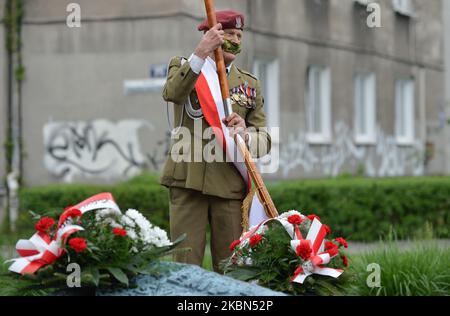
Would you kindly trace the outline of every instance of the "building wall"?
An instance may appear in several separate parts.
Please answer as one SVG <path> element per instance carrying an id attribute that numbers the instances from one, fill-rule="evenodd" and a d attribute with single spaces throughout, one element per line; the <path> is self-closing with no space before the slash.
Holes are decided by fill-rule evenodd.
<path id="1" fill-rule="evenodd" d="M 368 29 L 365 24 L 367 12 L 350 0 L 308 1 L 288 0 L 216 1 L 217 9 L 230 8 L 245 12 L 247 19 L 243 53 L 238 57 L 237 65 L 251 71 L 255 58 L 277 58 L 280 66 L 280 167 L 277 173 L 265 175 L 269 178 L 320 177 L 362 170 L 369 176 L 416 175 L 442 173 L 446 160 L 440 149 L 447 141 L 442 136 L 441 119 L 443 74 L 441 0 L 415 1 L 418 19 L 410 19 L 398 16 L 392 10 L 389 0 L 378 1 L 382 8 L 382 29 Z M 174 55 L 190 56 L 201 35 L 194 28 L 202 19 L 204 10 L 202 1 L 186 0 L 159 1 L 80 0 L 82 28 L 66 27 L 66 5 L 72 1 L 50 0 L 27 1 L 26 20 L 23 31 L 24 59 L 27 73 L 23 91 L 24 137 L 26 151 L 24 176 L 26 184 L 33 185 L 64 181 L 108 182 L 134 175 L 143 169 L 160 170 L 165 159 L 164 152 L 168 145 L 166 105 L 158 92 L 125 95 L 124 80 L 148 78 L 151 65 L 164 64 Z M 306 140 L 306 112 L 304 99 L 307 67 L 313 63 L 330 67 L 332 84 L 332 112 L 333 142 L 327 145 L 311 145 Z M 377 76 L 377 101 L 378 143 L 371 146 L 359 146 L 353 139 L 353 90 L 352 79 L 355 71 L 373 71 Z M 416 142 L 411 146 L 397 146 L 394 137 L 394 85 L 396 78 L 414 76 L 416 84 Z M 433 158 L 425 167 L 423 160 L 427 139 L 434 150 Z"/>
<path id="2" fill-rule="evenodd" d="M 380 1 L 382 12 L 382 29 L 370 29 L 365 25 L 367 14 L 365 9 L 348 1 L 301 1 L 299 7 L 293 7 L 291 0 L 274 2 L 261 0 L 254 2 L 251 28 L 254 33 L 255 56 L 266 55 L 279 58 L 281 62 L 281 107 L 282 137 L 280 149 L 281 158 L 280 171 L 275 177 L 285 177 L 337 175 L 346 172 L 355 173 L 359 166 L 369 176 L 421 175 L 425 173 L 422 157 L 428 135 L 436 149 L 433 160 L 428 163 L 427 168 L 431 173 L 441 173 L 445 157 L 437 151 L 443 144 L 439 119 L 442 96 L 442 59 L 440 35 L 442 31 L 439 0 L 428 2 L 426 7 L 420 0 L 415 2 L 418 19 L 410 19 L 398 16 L 392 10 L 390 1 Z M 332 80 L 333 145 L 312 145 L 306 141 L 306 108 L 304 102 L 307 66 L 316 64 L 330 67 Z M 378 139 L 376 146 L 360 146 L 353 141 L 353 93 L 352 78 L 355 71 L 371 71 L 377 75 L 377 122 L 379 126 Z M 416 82 L 416 140 L 413 146 L 397 146 L 394 138 L 395 118 L 395 99 L 394 88 L 395 80 L 402 77 L 413 77 Z M 268 38 L 273 44 L 268 45 Z"/>

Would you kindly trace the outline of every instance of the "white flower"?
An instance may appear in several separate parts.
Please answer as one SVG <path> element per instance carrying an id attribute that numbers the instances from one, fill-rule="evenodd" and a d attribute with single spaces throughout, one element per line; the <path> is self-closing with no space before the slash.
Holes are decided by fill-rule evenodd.
<path id="1" fill-rule="evenodd" d="M 133 228 L 136 226 L 136 223 L 129 217 L 125 215 L 121 218 L 120 222 L 125 226 Z"/>
<path id="2" fill-rule="evenodd" d="M 130 209 L 126 211 L 125 215 L 131 219 L 138 225 L 141 230 L 146 230 L 150 228 L 151 228 L 151 223 L 140 213 L 136 210 L 132 209 Z"/>
<path id="3" fill-rule="evenodd" d="M 110 223 L 108 224 L 113 228 L 118 228 L 123 229 L 123 226 L 118 223 L 112 219 Z"/>
<path id="4" fill-rule="evenodd" d="M 172 245 L 168 237 L 166 232 L 160 228 L 151 224 L 141 213 L 133 209 L 129 209 L 122 218 L 121 222 L 128 227 L 133 228 L 126 231 L 133 240 L 141 242 L 144 250 L 149 249 L 153 247 L 162 247 Z"/>
<path id="5" fill-rule="evenodd" d="M 303 219 L 306 217 L 299 212 L 295 210 L 290 210 L 292 211 L 285 212 L 278 216 L 278 219 L 286 219 L 291 216 L 294 215 L 298 215 Z"/>
<path id="6" fill-rule="evenodd" d="M 126 230 L 127 232 L 127 236 L 128 236 L 133 240 L 137 240 L 138 238 L 138 237 L 134 229 L 128 229 Z"/>

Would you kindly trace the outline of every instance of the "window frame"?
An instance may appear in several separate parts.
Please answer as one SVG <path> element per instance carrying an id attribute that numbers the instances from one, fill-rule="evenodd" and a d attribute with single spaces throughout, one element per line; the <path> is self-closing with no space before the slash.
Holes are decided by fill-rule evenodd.
<path id="1" fill-rule="evenodd" d="M 376 129 L 377 121 L 376 117 L 377 99 L 377 86 L 375 73 L 371 72 L 358 72 L 354 74 L 353 81 L 353 99 L 354 119 L 353 117 L 354 135 L 355 143 L 363 145 L 374 145 L 377 141 Z M 362 109 L 364 112 L 363 118 L 364 116 L 365 133 L 360 131 L 359 127 L 361 123 L 359 120 L 361 117 L 359 114 Z M 358 88 L 362 88 L 364 91 L 362 91 L 364 100 L 362 106 L 360 103 L 361 96 L 358 92 Z M 358 80 L 361 80 L 359 84 L 361 84 L 358 87 Z"/>
<path id="2" fill-rule="evenodd" d="M 309 143 L 314 144 L 329 144 L 332 142 L 331 127 L 331 102 L 332 104 L 331 95 L 332 88 L 331 79 L 331 71 L 329 67 L 318 65 L 310 65 L 307 70 L 307 74 L 305 98 L 307 123 L 307 129 L 306 138 Z M 319 98 L 320 106 L 320 127 L 318 132 L 315 125 L 311 125 L 315 121 L 314 118 L 317 114 L 311 106 L 312 103 L 316 104 L 315 95 L 311 93 L 311 82 L 316 82 L 317 78 L 312 78 L 315 72 L 319 72 L 320 78 L 319 77 L 320 83 L 319 91 L 320 99 Z M 314 85 L 314 90 L 317 91 L 317 89 Z"/>
<path id="3" fill-rule="evenodd" d="M 415 139 L 416 101 L 416 96 L 415 82 L 414 78 L 404 78 L 395 80 L 395 129 L 396 141 L 398 145 L 403 145 L 407 146 L 413 144 Z"/>

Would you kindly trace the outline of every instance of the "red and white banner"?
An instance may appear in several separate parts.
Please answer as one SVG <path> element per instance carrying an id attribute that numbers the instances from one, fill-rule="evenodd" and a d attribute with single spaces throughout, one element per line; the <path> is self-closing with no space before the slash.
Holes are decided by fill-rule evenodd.
<path id="1" fill-rule="evenodd" d="M 121 212 L 115 201 L 111 193 L 101 193 L 87 199 L 80 203 L 74 206 L 66 208 L 59 220 L 56 232 L 53 237 L 45 233 L 39 232 L 35 233 L 30 239 L 26 240 L 22 239 L 17 242 L 16 249 L 21 258 L 12 259 L 12 264 L 9 268 L 10 271 L 22 274 L 32 274 L 42 267 L 53 263 L 64 254 L 65 250 L 63 247 L 68 237 L 72 234 L 78 231 L 85 230 L 80 226 L 76 225 L 72 225 L 72 218 L 67 216 L 71 210 L 77 209 L 84 213 L 92 210 L 103 209 L 114 209 Z"/>
<path id="2" fill-rule="evenodd" d="M 324 241 L 326 234 L 326 230 L 322 223 L 318 220 L 314 219 L 308 232 L 306 239 L 302 239 L 301 235 L 296 234 L 296 238 L 291 241 L 291 247 L 295 252 L 299 245 L 306 243 L 312 251 L 311 255 L 305 263 L 295 271 L 294 275 L 291 282 L 301 283 L 302 284 L 309 275 L 315 274 L 333 277 L 334 278 L 338 278 L 343 273 L 343 269 L 337 269 L 324 267 L 323 265 L 328 264 L 332 258 L 329 253 L 323 251 L 324 245 Z"/>
<path id="3" fill-rule="evenodd" d="M 243 158 L 233 139 L 230 135 L 230 131 L 222 121 L 225 117 L 224 103 L 221 92 L 220 85 L 215 63 L 211 58 L 207 58 L 201 71 L 201 73 L 196 83 L 195 87 L 203 114 L 207 122 L 213 129 L 217 140 L 224 149 L 229 160 L 233 162 L 243 178 L 247 186 L 247 192 L 249 192 L 252 184 L 248 171 Z M 249 214 L 249 227 L 254 226 L 269 218 L 266 213 L 263 206 L 260 201 L 257 194 L 254 194 Z"/>

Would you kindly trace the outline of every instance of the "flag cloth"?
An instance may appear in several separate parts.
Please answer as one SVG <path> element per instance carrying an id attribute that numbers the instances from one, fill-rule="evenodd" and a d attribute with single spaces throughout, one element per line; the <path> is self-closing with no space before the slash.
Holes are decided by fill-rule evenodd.
<path id="1" fill-rule="evenodd" d="M 254 226 L 269 218 L 254 189 L 252 191 L 252 182 L 243 158 L 235 143 L 234 139 L 230 135 L 230 131 L 222 121 L 225 117 L 224 103 L 222 97 L 219 80 L 216 70 L 215 63 L 207 57 L 195 86 L 195 89 L 197 93 L 202 111 L 207 122 L 213 129 L 216 139 L 223 148 L 227 156 L 233 163 L 245 181 L 247 188 L 247 197 L 244 201 L 251 199 L 251 205 L 247 216 L 244 211 L 243 225 Z M 248 227 L 244 227 L 246 230 Z"/>

